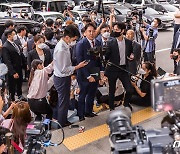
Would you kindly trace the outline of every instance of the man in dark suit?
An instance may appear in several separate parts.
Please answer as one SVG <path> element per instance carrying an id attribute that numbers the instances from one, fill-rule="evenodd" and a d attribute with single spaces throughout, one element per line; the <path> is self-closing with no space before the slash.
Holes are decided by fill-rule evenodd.
<path id="1" fill-rule="evenodd" d="M 129 71 L 134 74 L 138 73 L 137 72 L 137 67 L 140 63 L 141 53 L 141 45 L 137 42 L 134 40 L 135 32 L 132 30 L 128 30 L 126 34 L 126 38 L 132 41 L 133 51 L 134 56 L 134 60 L 130 61 L 129 62 Z"/>
<path id="2" fill-rule="evenodd" d="M 14 41 L 15 44 L 16 42 L 16 46 L 17 44 L 19 48 L 20 46 L 21 52 L 24 53 L 20 55 L 22 55 L 23 64 L 22 62 L 23 67 L 22 68 L 24 71 L 25 77 L 24 75 L 23 81 L 27 81 L 28 76 L 27 65 L 27 43 L 26 30 L 26 26 L 22 25 L 18 25 L 16 29 L 17 29 L 17 37 Z"/>
<path id="3" fill-rule="evenodd" d="M 78 83 L 80 87 L 80 92 L 78 102 L 78 112 L 79 120 L 81 121 L 85 119 L 85 115 L 87 117 L 93 117 L 96 115 L 92 112 L 93 108 L 94 100 L 98 84 L 98 82 L 95 78 L 92 73 L 93 69 L 95 70 L 95 68 L 101 67 L 100 59 L 90 54 L 89 56 L 88 51 L 91 48 L 98 47 L 96 46 L 101 46 L 100 42 L 95 39 L 96 32 L 95 34 L 96 26 L 92 23 L 90 23 L 85 26 L 85 37 L 77 43 L 76 48 L 76 55 L 77 63 L 79 63 L 85 60 L 89 60 L 89 64 L 85 67 L 81 69 L 77 70 L 77 77 Z"/>
<path id="4" fill-rule="evenodd" d="M 109 41 L 110 37 L 110 26 L 109 25 L 104 23 L 104 25 L 103 23 L 100 29 L 100 33 L 101 33 L 97 38 L 97 39 L 101 44 L 102 46 L 106 46 L 107 45 L 107 41 Z"/>
<path id="5" fill-rule="evenodd" d="M 130 61 L 134 59 L 132 43 L 133 42 L 129 40 L 125 38 L 124 38 L 123 34 L 126 28 L 126 27 L 125 23 L 115 23 L 112 35 L 113 36 L 116 38 L 112 38 L 108 43 L 108 47 L 106 55 L 106 60 L 108 60 L 112 63 L 119 66 L 125 70 L 122 70 L 118 68 L 113 65 L 108 65 L 105 71 L 105 75 L 108 77 L 109 87 L 109 104 L 110 110 L 114 110 L 114 96 L 116 88 L 116 83 L 117 79 L 121 80 L 122 84 L 126 91 L 124 102 L 124 106 L 127 107 L 129 107 L 132 111 L 132 108 L 130 104 L 129 103 L 132 93 L 132 86 L 131 86 L 129 74 L 125 71 L 123 71 L 128 69 L 128 61 Z"/>
<path id="6" fill-rule="evenodd" d="M 173 73 L 179 75 L 180 75 L 180 48 L 178 49 L 174 49 L 173 53 L 172 58 L 174 61 L 174 69 Z"/>
<path id="7" fill-rule="evenodd" d="M 22 52 L 21 52 L 19 47 L 14 43 L 14 36 L 16 35 L 15 30 L 11 29 L 5 31 L 5 35 L 7 38 L 7 39 L 3 46 L 2 51 L 2 55 L 4 63 L 7 65 L 8 69 L 8 83 L 10 96 L 12 101 L 16 100 L 15 99 L 15 92 L 17 92 L 18 98 L 19 99 L 23 98 L 22 97 L 22 55 L 21 57 Z"/>

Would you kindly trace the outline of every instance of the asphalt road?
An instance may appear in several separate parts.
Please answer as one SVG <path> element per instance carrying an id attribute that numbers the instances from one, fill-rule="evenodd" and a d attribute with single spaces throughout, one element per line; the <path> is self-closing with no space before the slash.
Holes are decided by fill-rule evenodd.
<path id="1" fill-rule="evenodd" d="M 156 66 L 159 67 L 163 68 L 165 71 L 169 72 L 173 72 L 173 60 L 171 60 L 169 56 L 170 54 L 170 49 L 172 45 L 173 35 L 173 28 L 169 28 L 171 29 L 160 31 L 159 30 L 158 37 L 156 40 Z"/>

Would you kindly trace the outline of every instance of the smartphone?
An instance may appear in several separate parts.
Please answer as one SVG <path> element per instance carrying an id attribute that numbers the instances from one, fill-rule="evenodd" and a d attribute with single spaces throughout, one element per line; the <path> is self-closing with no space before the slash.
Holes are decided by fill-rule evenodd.
<path id="1" fill-rule="evenodd" d="M 89 60 L 85 60 L 86 63 L 89 63 L 91 61 Z"/>

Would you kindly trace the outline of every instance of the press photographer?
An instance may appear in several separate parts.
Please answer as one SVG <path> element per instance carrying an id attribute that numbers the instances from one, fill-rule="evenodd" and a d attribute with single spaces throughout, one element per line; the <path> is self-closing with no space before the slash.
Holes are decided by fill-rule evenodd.
<path id="1" fill-rule="evenodd" d="M 145 62 L 142 64 L 142 68 L 140 68 L 137 76 L 132 76 L 131 79 L 131 83 L 134 88 L 134 92 L 130 101 L 131 104 L 135 104 L 139 106 L 150 106 L 151 104 L 151 89 L 150 84 L 151 80 L 156 78 L 157 77 L 156 68 L 155 70 L 155 65 L 150 63 L 151 62 Z M 138 79 L 138 77 L 140 77 L 145 80 Z"/>
<path id="2" fill-rule="evenodd" d="M 159 18 L 155 18 L 151 24 L 152 25 L 150 25 L 145 22 L 143 22 L 143 24 L 146 28 L 146 32 L 144 28 L 140 28 L 140 30 L 142 33 L 144 39 L 142 43 L 144 50 L 144 61 L 149 61 L 154 63 L 155 61 L 155 50 L 156 44 L 155 46 L 155 41 L 158 35 L 158 26 L 162 25 L 161 24 L 161 20 Z"/>

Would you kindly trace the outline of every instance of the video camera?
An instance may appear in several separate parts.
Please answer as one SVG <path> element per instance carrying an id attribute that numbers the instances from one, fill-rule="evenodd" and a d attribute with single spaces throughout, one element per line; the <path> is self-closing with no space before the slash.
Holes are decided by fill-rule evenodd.
<path id="1" fill-rule="evenodd" d="M 133 16 L 137 16 L 138 18 L 137 17 L 138 21 L 137 21 L 142 27 L 143 22 L 143 18 L 142 17 L 145 12 L 145 9 L 148 7 L 143 6 L 145 7 L 133 7 L 133 9 L 127 13 L 126 20 L 127 25 L 127 29 L 131 29 L 133 25 L 134 28 L 136 26 L 136 22 L 132 22 L 132 26 L 131 24 L 131 21 L 133 21 Z"/>
<path id="2" fill-rule="evenodd" d="M 175 77 L 177 78 L 173 78 L 162 80 L 155 79 L 151 82 L 151 86 L 153 94 L 152 96 L 153 106 L 154 109 L 159 111 L 160 110 L 168 111 L 169 118 L 172 122 L 170 125 L 160 129 L 154 129 L 145 131 L 141 126 L 132 126 L 131 121 L 131 113 L 125 108 L 112 112 L 109 116 L 107 120 L 107 124 L 109 125 L 110 131 L 110 136 L 111 152 L 114 154 L 165 154 L 173 154 L 180 153 L 180 149 L 178 147 L 174 147 L 174 143 L 179 139 L 180 133 L 180 118 L 176 116 L 175 112 L 170 110 L 175 109 L 180 109 L 180 104 L 179 106 L 180 100 L 177 94 L 180 89 L 180 77 Z M 167 104 L 172 106 L 175 108 L 167 108 Z M 158 102 L 160 98 L 161 102 Z"/>
<path id="3" fill-rule="evenodd" d="M 27 138 L 25 141 L 25 145 L 24 150 L 25 152 L 26 150 L 27 154 L 46 154 L 46 149 L 44 147 L 44 143 L 46 143 L 50 141 L 51 137 L 51 133 L 47 130 L 46 129 L 45 130 L 46 124 L 47 126 L 50 121 L 49 122 L 47 118 L 44 122 L 38 121 L 34 121 L 29 124 L 26 130 Z"/>
<path id="4" fill-rule="evenodd" d="M 106 62 L 105 61 L 105 56 L 107 49 L 107 45 L 102 46 L 104 47 L 98 46 L 97 48 L 97 46 L 93 48 L 88 49 L 87 51 L 87 55 L 90 55 L 98 59 L 98 57 L 103 65 L 104 67 Z"/>

